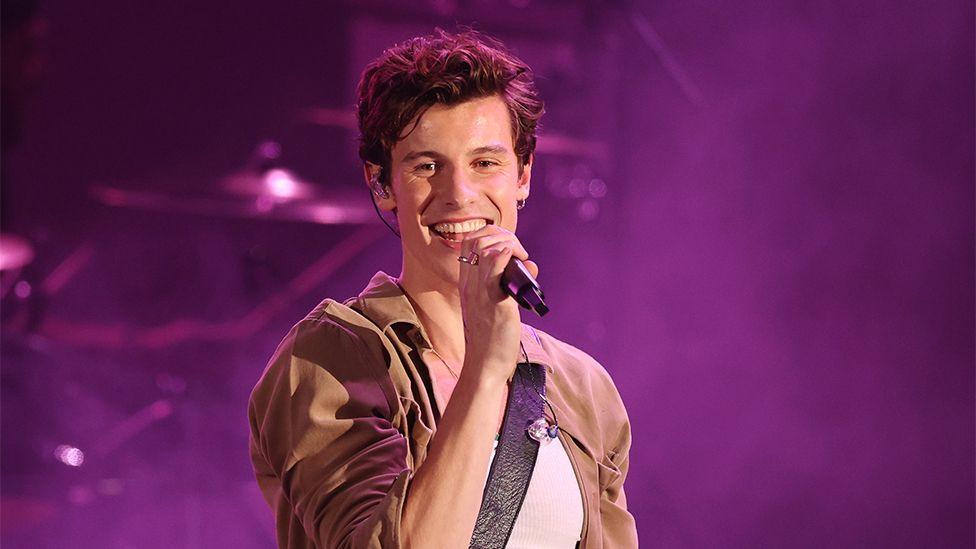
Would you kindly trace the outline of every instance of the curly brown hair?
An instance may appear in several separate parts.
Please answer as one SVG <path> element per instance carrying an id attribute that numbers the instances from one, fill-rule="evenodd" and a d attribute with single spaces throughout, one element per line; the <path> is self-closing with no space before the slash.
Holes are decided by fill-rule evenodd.
<path id="1" fill-rule="evenodd" d="M 520 169 L 530 161 L 536 145 L 536 132 L 544 107 L 534 83 L 531 69 L 507 50 L 498 40 L 472 30 L 452 34 L 437 28 L 433 34 L 410 39 L 389 49 L 365 68 L 358 87 L 358 120 L 360 132 L 359 155 L 363 161 L 381 166 L 380 183 L 387 185 L 392 148 L 402 137 L 407 125 L 434 104 L 454 105 L 469 100 L 498 94 L 505 101 L 511 117 L 514 148 Z"/>

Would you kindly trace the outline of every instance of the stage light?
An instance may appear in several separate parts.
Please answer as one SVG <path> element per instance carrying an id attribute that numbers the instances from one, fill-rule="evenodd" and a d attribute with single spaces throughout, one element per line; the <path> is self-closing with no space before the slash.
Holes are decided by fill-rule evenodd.
<path id="1" fill-rule="evenodd" d="M 57 459 L 66 465 L 73 467 L 80 467 L 84 462 L 85 457 L 84 453 L 81 449 L 68 445 L 63 444 L 56 447 L 54 451 L 54 454 Z"/>
<path id="2" fill-rule="evenodd" d="M 268 191 L 272 196 L 285 199 L 297 197 L 298 189 L 298 185 L 291 173 L 285 170 L 279 169 L 270 169 L 264 176 L 266 186 Z"/>
<path id="3" fill-rule="evenodd" d="M 21 299 L 25 299 L 29 298 L 32 292 L 32 286 L 26 281 L 22 280 L 18 281 L 14 287 L 14 292 L 17 297 Z"/>

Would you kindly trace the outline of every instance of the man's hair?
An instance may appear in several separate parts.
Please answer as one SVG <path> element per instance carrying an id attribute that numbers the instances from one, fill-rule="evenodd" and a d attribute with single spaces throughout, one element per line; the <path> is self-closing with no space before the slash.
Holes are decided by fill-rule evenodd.
<path id="1" fill-rule="evenodd" d="M 456 34 L 437 29 L 434 34 L 414 38 L 388 49 L 365 69 L 358 87 L 358 120 L 360 132 L 359 155 L 363 161 L 381 166 L 380 182 L 388 185 L 392 149 L 401 138 L 407 125 L 434 104 L 454 105 L 473 99 L 497 95 L 504 101 L 510 114 L 514 147 L 520 169 L 529 162 L 535 149 L 537 124 L 544 111 L 543 103 L 538 95 L 530 68 L 506 49 L 499 41 L 474 31 L 467 30 Z"/>

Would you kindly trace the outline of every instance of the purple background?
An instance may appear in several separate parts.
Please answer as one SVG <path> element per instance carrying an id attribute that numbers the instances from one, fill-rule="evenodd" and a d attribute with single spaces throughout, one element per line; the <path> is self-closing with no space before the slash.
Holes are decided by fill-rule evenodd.
<path id="1" fill-rule="evenodd" d="M 376 269 L 398 270 L 399 243 L 380 226 L 336 226 L 153 212 L 109 207 L 92 199 L 91 185 L 152 189 L 182 197 L 241 167 L 263 138 L 281 142 L 283 163 L 328 191 L 362 193 L 354 131 L 311 123 L 302 113 L 313 107 L 350 109 L 357 75 L 366 62 L 398 39 L 465 22 L 500 37 L 535 68 L 548 109 L 543 138 L 568 137 L 585 142 L 576 152 L 540 152 L 519 235 L 540 266 L 553 313 L 536 325 L 590 352 L 610 370 L 630 411 L 634 437 L 627 491 L 644 547 L 973 547 L 974 542 L 974 13 L 972 3 L 593 2 L 440 0 L 422 2 L 276 3 L 84 3 L 52 0 L 42 3 L 48 26 L 45 78 L 26 110 L 23 140 L 4 156 L 3 226 L 34 241 L 38 259 L 18 275 L 33 289 L 27 298 L 3 297 L 3 547 L 266 547 L 273 544 L 271 516 L 253 483 L 246 448 L 245 398 L 286 329 L 322 298 L 354 295 Z M 87 455 L 82 467 L 68 467 L 52 457 L 59 444 L 78 446 Z"/>

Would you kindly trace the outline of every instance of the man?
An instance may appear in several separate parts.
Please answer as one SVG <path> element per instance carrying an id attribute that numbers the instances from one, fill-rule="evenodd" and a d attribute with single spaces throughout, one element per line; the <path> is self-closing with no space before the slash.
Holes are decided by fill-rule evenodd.
<path id="1" fill-rule="evenodd" d="M 517 362 L 533 363 L 544 368 L 548 423 L 558 426 L 558 443 L 542 445 L 514 523 L 503 535 L 513 547 L 636 547 L 636 531 L 622 488 L 629 464 L 630 428 L 622 402 L 607 373 L 589 355 L 520 323 L 518 306 L 500 287 L 501 273 L 511 257 L 518 257 L 535 276 L 538 270 L 515 235 L 518 211 L 529 197 L 536 125 L 543 111 L 528 68 L 496 42 L 475 33 L 450 34 L 441 31 L 394 46 L 366 68 L 359 86 L 360 151 L 366 180 L 378 208 L 395 216 L 402 247 L 402 271 L 396 279 L 378 272 L 361 295 L 342 304 L 327 299 L 288 333 L 252 394 L 249 409 L 252 460 L 262 492 L 276 513 L 280 547 L 467 547 L 471 542 Z"/>

